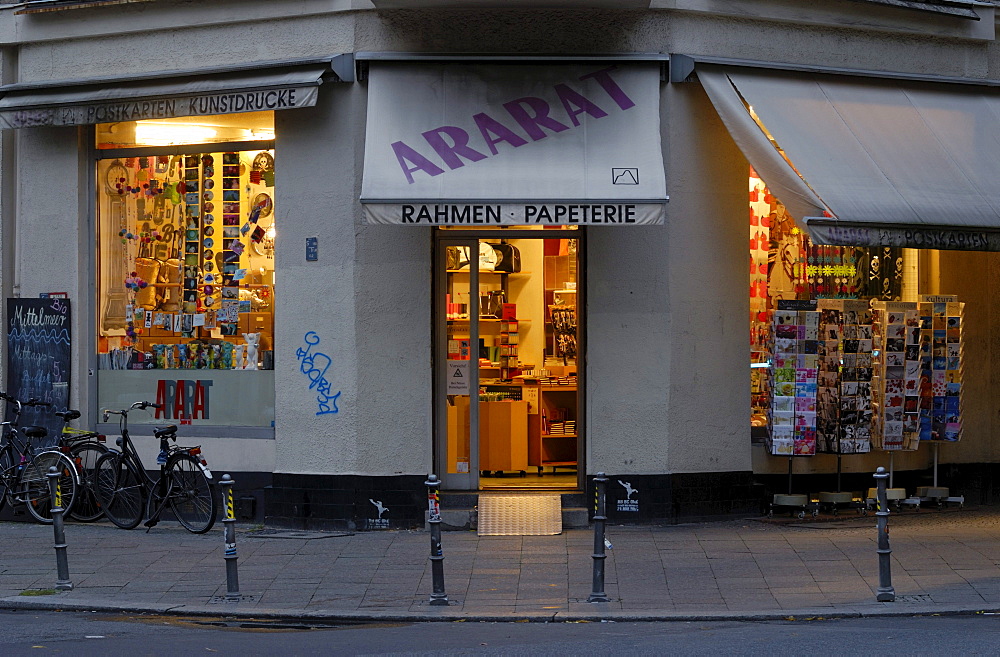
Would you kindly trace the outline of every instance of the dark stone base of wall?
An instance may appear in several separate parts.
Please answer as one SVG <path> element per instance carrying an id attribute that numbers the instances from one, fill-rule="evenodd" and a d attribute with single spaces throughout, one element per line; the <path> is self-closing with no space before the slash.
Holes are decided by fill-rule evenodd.
<path id="1" fill-rule="evenodd" d="M 981 464 L 938 464 L 938 485 L 949 488 L 952 496 L 964 496 L 967 505 L 988 505 L 1000 504 L 1000 463 Z M 841 473 L 839 489 L 837 474 L 794 475 L 791 479 L 791 492 L 809 494 L 828 491 L 865 492 L 876 485 L 873 473 Z M 920 486 L 933 486 L 934 480 L 932 468 L 918 470 L 893 471 L 893 487 L 904 488 L 911 496 Z M 765 504 L 774 493 L 789 493 L 789 479 L 787 475 L 755 475 L 755 480 L 765 488 Z"/>
<path id="2" fill-rule="evenodd" d="M 274 473 L 271 485 L 264 491 L 265 523 L 270 525 L 313 530 L 363 530 L 410 529 L 424 526 L 424 512 L 427 507 L 427 489 L 424 483 L 426 477 L 417 475 L 377 476 L 342 475 L 303 475 Z"/>
<path id="3" fill-rule="evenodd" d="M 606 513 L 609 521 L 619 523 L 674 523 L 760 515 L 764 493 L 763 488 L 755 483 L 752 473 L 748 471 L 729 472 L 660 474 L 610 474 L 606 490 Z M 595 494 L 593 476 L 588 479 L 588 497 L 593 500 Z"/>

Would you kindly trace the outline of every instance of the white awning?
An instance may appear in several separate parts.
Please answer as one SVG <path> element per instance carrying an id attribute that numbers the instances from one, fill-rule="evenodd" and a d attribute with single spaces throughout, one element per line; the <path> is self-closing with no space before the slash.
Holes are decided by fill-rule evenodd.
<path id="1" fill-rule="evenodd" d="M 76 125 L 174 117 L 290 109 L 315 105 L 323 75 L 331 70 L 331 59 L 270 63 L 235 69 L 212 69 L 164 73 L 152 76 L 15 84 L 0 87 L 0 128 L 17 128 L 46 125 Z"/>
<path id="2" fill-rule="evenodd" d="M 737 144 L 769 187 L 820 244 L 877 245 L 970 250 L 1000 250 L 1000 91 L 992 87 L 952 84 L 941 84 L 697 65 L 698 77 Z"/>
<path id="3" fill-rule="evenodd" d="M 517 63 L 448 63 L 372 62 L 369 75 L 367 131 L 361 200 L 369 223 L 428 225 L 543 225 L 570 224 L 593 225 L 661 224 L 667 196 L 660 140 L 660 66 L 659 62 Z"/>

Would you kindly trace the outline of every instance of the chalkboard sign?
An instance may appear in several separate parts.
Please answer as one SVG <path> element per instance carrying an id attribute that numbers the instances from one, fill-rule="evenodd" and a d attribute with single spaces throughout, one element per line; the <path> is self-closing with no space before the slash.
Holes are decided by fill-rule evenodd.
<path id="1" fill-rule="evenodd" d="M 56 411 L 66 410 L 69 402 L 69 387 L 71 368 L 71 320 L 69 300 L 62 298 L 9 298 L 7 302 L 7 384 L 5 392 L 22 401 L 34 398 L 51 403 L 51 407 L 24 407 L 20 420 L 21 426 L 33 425 L 46 426 L 49 436 L 43 444 L 53 444 L 63 422 L 53 415 Z M 7 403 L 6 416 L 9 421 L 13 410 L 12 404 Z"/>

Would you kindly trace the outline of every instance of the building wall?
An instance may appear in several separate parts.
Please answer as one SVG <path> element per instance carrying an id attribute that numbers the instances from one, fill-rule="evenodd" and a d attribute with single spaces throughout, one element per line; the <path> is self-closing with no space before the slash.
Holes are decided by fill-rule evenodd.
<path id="1" fill-rule="evenodd" d="M 790 1 L 718 4 L 688 0 L 646 11 L 369 10 L 364 2 L 220 2 L 139 4 L 18 18 L 9 8 L 0 10 L 0 45 L 15 44 L 20 82 L 120 75 L 366 51 L 520 53 L 667 52 L 969 77 L 1000 77 L 991 19 L 982 24 L 837 0 L 823 5 L 821 15 Z M 417 476 L 431 469 L 432 429 L 431 236 L 428 229 L 364 225 L 358 202 L 364 146 L 366 85 L 329 82 L 321 87 L 317 107 L 277 114 L 277 177 L 282 217 L 277 245 L 276 402 L 275 441 L 260 467 L 291 475 Z M 785 459 L 772 459 L 749 447 L 748 410 L 745 162 L 697 82 L 662 85 L 663 137 L 669 195 L 666 226 L 588 230 L 588 469 L 644 475 L 784 471 Z M 91 174 L 74 128 L 22 129 L 17 135 L 16 234 L 20 249 L 8 284 L 23 296 L 65 289 L 74 300 L 74 404 L 87 405 L 85 374 L 91 357 L 90 329 L 92 216 L 85 182 Z M 1000 460 L 993 439 L 997 377 L 991 366 L 995 342 L 996 256 L 959 254 L 942 258 L 942 292 L 956 291 L 969 305 L 970 366 L 966 441 L 942 452 L 945 458 L 969 463 Z M 330 357 L 329 381 L 340 394 L 337 414 L 319 415 L 298 355 L 310 330 L 321 340 L 317 348 Z M 804 471 L 832 471 L 833 456 L 796 463 Z M 305 238 L 319 239 L 319 262 L 305 262 Z M 847 469 L 870 470 L 879 459 L 875 456 L 850 459 Z M 896 467 L 920 467 L 927 455 L 899 455 Z M 0 210 L 15 189 L 0 185 Z M 12 146 L 8 135 L 0 145 L 6 166 Z M 15 56 L 9 47 L 1 51 L 7 69 Z M 247 464 L 245 452 L 232 464 Z"/>

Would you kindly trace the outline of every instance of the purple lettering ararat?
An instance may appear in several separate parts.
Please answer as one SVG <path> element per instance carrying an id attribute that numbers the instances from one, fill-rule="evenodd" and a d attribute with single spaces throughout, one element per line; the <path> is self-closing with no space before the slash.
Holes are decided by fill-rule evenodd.
<path id="1" fill-rule="evenodd" d="M 597 105 L 589 100 L 581 94 L 563 84 L 558 84 L 554 87 L 568 115 L 574 126 L 578 127 L 580 123 L 578 115 L 585 112 L 594 118 L 603 118 L 608 114 Z"/>
<path id="2" fill-rule="evenodd" d="M 531 140 L 538 141 L 546 138 L 551 133 L 559 133 L 581 125 L 580 115 L 585 114 L 594 119 L 608 117 L 608 112 L 591 99 L 565 84 L 559 83 L 553 89 L 571 126 L 552 117 L 553 106 L 543 98 L 528 95 L 502 104 L 503 108 Z M 463 127 L 446 125 L 425 132 L 421 135 L 443 164 L 453 170 L 463 167 L 466 163 L 485 160 L 488 156 L 470 145 L 471 134 Z M 497 145 L 504 142 L 517 149 L 529 142 L 508 126 L 483 111 L 471 116 L 490 155 L 499 155 Z M 414 174 L 419 171 L 433 177 L 446 171 L 430 159 L 402 141 L 390 144 L 408 184 L 414 184 Z M 610 74 L 618 67 L 613 66 L 580 76 L 579 81 L 594 80 L 621 111 L 628 110 L 636 105 Z"/>
<path id="3" fill-rule="evenodd" d="M 443 126 L 436 129 L 422 133 L 422 135 L 449 168 L 453 170 L 465 166 L 462 157 L 474 162 L 486 159 L 487 156 L 475 150 L 468 146 L 469 134 L 460 127 L 452 126 Z M 450 139 L 451 143 L 446 140 L 445 135 Z"/>
<path id="4" fill-rule="evenodd" d="M 473 118 L 481 133 L 485 142 L 493 155 L 498 155 L 498 150 L 496 144 L 505 141 L 515 148 L 519 147 L 528 143 L 527 141 L 505 126 L 485 113 L 477 113 Z M 496 135 L 495 140 L 491 135 Z"/>
<path id="5" fill-rule="evenodd" d="M 543 127 L 556 132 L 561 132 L 570 128 L 548 116 L 550 109 L 549 104 L 543 99 L 536 97 L 524 97 L 503 104 L 503 106 L 533 140 L 538 141 L 548 136 L 542 129 Z"/>
<path id="6" fill-rule="evenodd" d="M 412 174 L 417 171 L 421 170 L 431 176 L 437 176 L 445 171 L 437 166 L 428 159 L 401 141 L 392 143 L 392 148 L 403 171 L 407 179 L 409 184 L 413 184 L 414 180 Z M 414 166 L 409 168 L 407 161 L 412 162 Z"/>
<path id="7" fill-rule="evenodd" d="M 582 76 L 579 80 L 594 79 L 616 103 L 620 109 L 625 110 L 635 106 L 635 104 L 611 77 L 610 72 L 617 69 L 617 66 L 613 66 Z"/>

